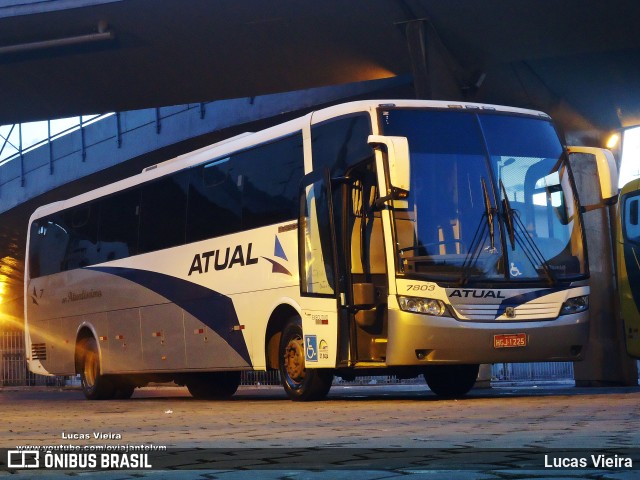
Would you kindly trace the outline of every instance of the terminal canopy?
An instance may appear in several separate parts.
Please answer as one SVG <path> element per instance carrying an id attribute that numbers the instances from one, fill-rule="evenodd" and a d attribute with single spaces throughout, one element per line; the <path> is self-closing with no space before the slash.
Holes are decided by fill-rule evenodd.
<path id="1" fill-rule="evenodd" d="M 321 2 L 242 0 L 60 0 L 53 2 L 14 0 L 0 5 L 0 124 L 259 95 L 410 74 L 419 96 L 440 99 L 458 98 L 542 109 L 555 117 L 566 129 L 576 131 L 617 129 L 640 124 L 640 93 L 636 87 L 640 72 L 640 4 L 634 0 L 567 0 L 560 2 L 549 0 L 458 0 L 454 2 L 439 0 L 325 0 Z"/>

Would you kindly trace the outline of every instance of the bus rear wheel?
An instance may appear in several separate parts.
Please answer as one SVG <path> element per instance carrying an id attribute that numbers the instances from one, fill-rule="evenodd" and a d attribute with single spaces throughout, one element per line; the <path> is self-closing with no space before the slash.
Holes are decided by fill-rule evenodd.
<path id="1" fill-rule="evenodd" d="M 83 392 L 86 398 L 90 400 L 102 400 L 111 399 L 115 397 L 117 391 L 115 386 L 111 379 L 101 374 L 99 351 L 95 338 L 89 337 L 80 341 L 79 346 L 81 383 Z"/>
<path id="2" fill-rule="evenodd" d="M 472 364 L 468 365 L 439 365 L 427 366 L 423 373 L 427 384 L 433 393 L 439 396 L 451 398 L 455 398 L 463 396 L 473 388 L 477 378 L 479 370 L 479 364 Z"/>
<path id="3" fill-rule="evenodd" d="M 300 318 L 293 318 L 286 325 L 282 332 L 279 348 L 279 367 L 281 382 L 289 398 L 295 401 L 310 401 L 323 399 L 328 393 L 331 387 L 333 379 L 333 371 L 325 369 L 307 369 L 305 363 L 304 337 L 302 331 Z"/>
<path id="4" fill-rule="evenodd" d="M 231 397 L 236 392 L 241 380 L 241 372 L 237 371 L 230 371 L 228 372 L 216 372 L 199 374 L 195 375 L 186 382 L 187 387 L 190 393 L 194 398 L 199 399 L 211 400 L 218 399 L 226 399 Z"/>

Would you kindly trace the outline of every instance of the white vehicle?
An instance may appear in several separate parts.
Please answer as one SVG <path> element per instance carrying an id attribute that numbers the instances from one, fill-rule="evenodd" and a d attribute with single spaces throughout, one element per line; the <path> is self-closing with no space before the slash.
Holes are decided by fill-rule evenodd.
<path id="1" fill-rule="evenodd" d="M 474 384 L 480 363 L 579 360 L 588 336 L 588 264 L 581 217 L 566 153 L 548 116 L 536 111 L 477 104 L 401 100 L 355 102 L 324 109 L 258 133 L 245 134 L 143 170 L 141 174 L 76 197 L 39 208 L 30 219 L 25 281 L 25 318 L 30 370 L 39 374 L 80 375 L 88 399 L 124 398 L 149 381 L 176 381 L 198 398 L 228 397 L 236 391 L 242 370 L 279 370 L 286 393 L 294 400 L 320 399 L 328 393 L 335 373 L 343 378 L 380 374 L 410 378 L 423 373 L 432 392 L 446 396 L 464 395 Z"/>

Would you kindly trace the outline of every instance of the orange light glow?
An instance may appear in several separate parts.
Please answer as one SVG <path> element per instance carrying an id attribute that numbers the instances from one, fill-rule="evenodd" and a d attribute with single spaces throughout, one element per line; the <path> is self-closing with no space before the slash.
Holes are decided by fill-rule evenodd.
<path id="1" fill-rule="evenodd" d="M 606 147 L 609 149 L 613 149 L 617 146 L 620 139 L 620 135 L 617 133 L 612 133 L 614 134 L 610 135 L 606 143 Z"/>

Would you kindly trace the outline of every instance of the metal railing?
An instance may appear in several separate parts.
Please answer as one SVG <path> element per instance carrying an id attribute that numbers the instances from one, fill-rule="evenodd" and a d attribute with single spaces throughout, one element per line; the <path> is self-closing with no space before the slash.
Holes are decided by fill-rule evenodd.
<path id="1" fill-rule="evenodd" d="M 83 133 L 85 127 L 115 115 L 116 119 L 116 128 L 110 139 L 115 139 L 119 148 L 122 143 L 122 135 L 136 130 L 154 122 L 157 135 L 161 133 L 163 121 L 186 111 L 197 109 L 202 120 L 205 116 L 207 103 L 200 103 L 151 109 L 156 113 L 151 119 L 139 125 L 135 124 L 123 129 L 119 112 L 113 112 L 97 115 L 74 117 L 67 119 L 50 120 L 25 124 L 17 124 L 0 126 L 0 166 L 11 161 L 21 159 L 27 152 L 49 145 L 50 152 L 51 166 L 53 165 L 54 156 L 51 143 L 60 138 L 77 131 L 81 131 L 81 150 L 84 160 L 86 156 L 86 148 L 92 146 L 85 143 Z M 25 142 L 23 134 L 26 128 L 39 131 L 39 139 Z M 64 122 L 68 123 L 74 119 L 78 120 L 67 128 L 56 129 L 51 126 L 57 122 Z"/>
<path id="2" fill-rule="evenodd" d="M 20 332 L 0 332 L 0 385 L 26 385 L 26 364 L 24 356 L 24 335 Z"/>
<path id="3" fill-rule="evenodd" d="M 492 366 L 492 381 L 526 381 L 543 380 L 547 381 L 556 380 L 573 380 L 574 376 L 573 364 L 570 362 L 544 362 L 540 363 L 500 363 Z"/>
<path id="4" fill-rule="evenodd" d="M 22 331 L 17 331 L 13 330 L 0 332 L 0 386 L 64 386 L 66 382 L 66 377 L 40 375 L 29 372 L 27 366 L 25 355 L 24 335 Z"/>
<path id="5" fill-rule="evenodd" d="M 91 124 L 113 115 L 113 112 L 101 115 L 95 115 L 75 117 L 66 119 L 52 120 L 22 124 L 5 125 L 0 128 L 0 166 L 6 163 L 20 158 L 29 151 L 34 150 L 49 144 L 50 151 L 52 141 L 79 130 L 81 131 L 87 126 Z M 73 122 L 71 126 L 62 129 L 54 127 L 57 122 L 61 122 L 67 124 Z M 25 141 L 25 130 L 29 132 L 29 139 Z M 50 156 L 53 157 L 52 150 Z"/>
<path id="6" fill-rule="evenodd" d="M 154 125 L 156 134 L 161 135 L 163 124 L 170 118 L 195 110 L 198 117 L 204 120 L 209 102 L 157 108 L 140 111 L 119 113 L 119 112 L 88 116 L 74 117 L 70 119 L 49 120 L 30 124 L 0 125 L 0 192 L 4 189 L 6 184 L 18 179 L 21 186 L 25 187 L 25 179 L 34 167 L 28 160 L 30 152 L 41 149 L 48 153 L 48 168 L 50 176 L 54 174 L 56 162 L 73 155 L 79 155 L 81 162 L 89 161 L 88 153 L 92 148 L 104 143 L 114 141 L 117 149 L 122 148 L 124 136 L 151 125 Z M 64 147 L 62 152 L 57 152 L 55 141 L 71 134 L 79 135 L 71 148 Z M 111 118 L 116 118 L 92 134 L 87 128 L 91 125 Z M 24 138 L 25 129 L 38 129 L 40 134 L 27 139 Z M 65 128 L 55 128 L 55 123 L 69 121 L 75 118 L 76 122 Z M 3 167 L 14 166 L 9 174 L 5 174 Z M 15 167 L 16 161 L 20 166 Z"/>
<path id="7" fill-rule="evenodd" d="M 508 363 L 501 363 L 492 366 L 491 383 L 521 381 L 551 381 L 562 380 L 573 381 L 573 364 L 569 362 L 549 362 L 547 363 L 526 363 L 522 364 Z M 345 380 L 337 375 L 334 380 L 334 385 L 377 385 L 424 384 L 424 378 L 420 377 L 411 379 L 400 379 L 393 375 L 389 376 L 366 376 L 358 377 L 354 380 Z M 241 379 L 241 385 L 280 385 L 280 379 L 278 371 L 257 372 L 243 372 Z"/>

